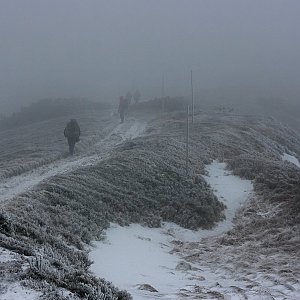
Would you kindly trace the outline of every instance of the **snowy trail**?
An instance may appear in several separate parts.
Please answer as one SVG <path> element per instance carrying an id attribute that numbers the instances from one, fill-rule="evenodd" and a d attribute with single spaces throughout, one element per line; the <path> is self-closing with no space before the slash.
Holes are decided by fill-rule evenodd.
<path id="1" fill-rule="evenodd" d="M 211 230 L 191 231 L 171 223 L 165 223 L 162 228 L 146 228 L 136 224 L 124 228 L 114 224 L 106 232 L 106 242 L 96 242 L 89 256 L 94 262 L 90 269 L 98 276 L 111 281 L 120 288 L 126 289 L 132 294 L 134 299 L 178 299 L 192 292 L 195 285 L 199 285 L 199 281 L 205 281 L 208 288 L 220 280 L 220 274 L 214 274 L 210 269 L 199 266 L 196 267 L 182 262 L 179 255 L 169 253 L 175 245 L 171 242 L 175 240 L 186 241 L 199 241 L 204 237 L 217 235 L 230 229 L 233 225 L 233 219 L 236 211 L 240 206 L 250 195 L 252 191 L 252 185 L 250 181 L 241 179 L 226 171 L 223 163 L 214 162 L 206 168 L 210 174 L 206 178 L 219 198 L 224 201 L 227 206 L 226 215 L 227 219 Z M 149 285 L 158 291 L 156 292 L 143 289 L 145 285 Z M 234 284 L 232 280 L 223 284 L 230 286 Z"/>
<path id="2" fill-rule="evenodd" d="M 212 187 L 216 196 L 227 206 L 225 213 L 226 219 L 218 224 L 212 231 L 204 231 L 204 237 L 215 235 L 219 235 L 225 232 L 230 230 L 233 226 L 233 220 L 235 216 L 236 212 L 249 197 L 253 190 L 252 184 L 250 180 L 242 180 L 239 177 L 231 175 L 231 172 L 226 170 L 226 164 L 215 161 L 206 168 L 210 175 L 211 176 L 203 176 L 206 180 Z"/>
<path id="3" fill-rule="evenodd" d="M 282 160 L 287 161 L 295 165 L 300 168 L 300 163 L 298 159 L 297 159 L 295 155 L 292 155 L 285 153 L 282 156 Z"/>
<path id="4" fill-rule="evenodd" d="M 44 180 L 59 174 L 65 174 L 80 168 L 92 165 L 108 157 L 112 148 L 128 139 L 132 139 L 141 135 L 144 131 L 146 126 L 145 122 L 138 121 L 134 119 L 130 119 L 123 124 L 119 124 L 103 139 L 94 145 L 90 151 L 79 156 L 75 155 L 72 157 L 68 157 L 34 169 L 23 174 L 0 181 L 0 202 L 10 199 L 33 188 Z"/>

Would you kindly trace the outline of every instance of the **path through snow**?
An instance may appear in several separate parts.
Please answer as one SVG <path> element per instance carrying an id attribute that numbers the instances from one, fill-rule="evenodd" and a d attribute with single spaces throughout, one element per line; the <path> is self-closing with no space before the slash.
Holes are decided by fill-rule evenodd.
<path id="1" fill-rule="evenodd" d="M 282 155 L 282 159 L 286 161 L 288 161 L 300 168 L 300 163 L 298 159 L 295 156 L 285 153 Z"/>
<path id="2" fill-rule="evenodd" d="M 107 238 L 105 243 L 101 242 L 97 242 L 89 255 L 94 262 L 90 269 L 97 275 L 115 283 L 119 288 L 126 289 L 133 295 L 134 299 L 175 299 L 179 298 L 180 290 L 191 291 L 194 285 L 198 284 L 200 280 L 207 280 L 207 286 L 214 284 L 217 280 L 216 276 L 207 268 L 184 270 L 180 268 L 185 266 L 180 264 L 180 257 L 176 255 L 171 255 L 170 250 L 175 246 L 171 242 L 175 240 L 186 241 L 200 241 L 202 237 L 216 235 L 228 230 L 232 227 L 232 223 L 235 212 L 240 205 L 248 198 L 252 190 L 252 185 L 250 181 L 241 179 L 226 171 L 223 163 L 214 162 L 206 168 L 210 174 L 205 179 L 210 183 L 216 194 L 227 206 L 226 215 L 227 219 L 212 230 L 207 230 L 191 231 L 170 223 L 165 223 L 162 228 L 146 228 L 136 224 L 133 224 L 127 227 L 121 227 L 114 224 L 107 230 L 106 234 Z M 149 284 L 155 288 L 158 292 L 151 292 L 138 289 L 143 284 Z M 229 285 L 233 285 L 230 281 Z M 192 267 L 188 265 L 187 268 Z"/>
<path id="3" fill-rule="evenodd" d="M 34 169 L 28 172 L 0 181 L 0 202 L 10 199 L 33 188 L 44 180 L 59 174 L 65 174 L 80 168 L 96 164 L 98 162 L 109 156 L 114 146 L 128 139 L 132 139 L 141 135 L 144 131 L 146 126 L 146 122 L 138 121 L 134 119 L 128 119 L 125 123 L 117 125 L 106 137 L 94 145 L 92 149 L 89 152 L 79 156 L 75 155 L 72 157 L 68 157 Z"/>

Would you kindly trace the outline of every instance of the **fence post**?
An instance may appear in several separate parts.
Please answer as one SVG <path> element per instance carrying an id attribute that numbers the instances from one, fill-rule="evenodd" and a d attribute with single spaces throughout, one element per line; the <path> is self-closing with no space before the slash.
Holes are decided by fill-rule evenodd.
<path id="1" fill-rule="evenodd" d="M 188 177 L 189 171 L 189 104 L 187 104 L 187 108 L 186 125 L 186 174 Z"/>
<path id="2" fill-rule="evenodd" d="M 162 84 L 161 89 L 162 105 L 162 113 L 166 112 L 165 111 L 165 86 L 164 73 L 162 76 Z"/>
<path id="3" fill-rule="evenodd" d="M 191 69 L 191 89 L 192 103 L 191 102 L 192 108 L 192 123 L 194 123 L 194 97 L 193 82 L 193 72 Z"/>

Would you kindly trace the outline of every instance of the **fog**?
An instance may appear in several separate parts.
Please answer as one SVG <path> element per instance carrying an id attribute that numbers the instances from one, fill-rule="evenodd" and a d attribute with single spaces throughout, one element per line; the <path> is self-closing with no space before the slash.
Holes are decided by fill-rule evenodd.
<path id="1" fill-rule="evenodd" d="M 162 76 L 165 78 L 165 90 L 168 95 L 188 95 L 190 87 L 189 71 L 193 68 L 195 93 L 201 96 L 201 90 L 229 88 L 248 91 L 252 89 L 266 96 L 277 98 L 284 98 L 288 102 L 296 102 L 299 96 L 300 64 L 299 14 L 300 4 L 298 0 L 251 0 L 246 1 L 234 0 L 219 1 L 209 0 L 150 0 L 63 0 L 0 0 L 0 113 L 9 113 L 33 101 L 43 98 L 85 97 L 99 101 L 117 101 L 118 96 L 136 88 L 140 89 L 144 98 L 160 96 Z"/>

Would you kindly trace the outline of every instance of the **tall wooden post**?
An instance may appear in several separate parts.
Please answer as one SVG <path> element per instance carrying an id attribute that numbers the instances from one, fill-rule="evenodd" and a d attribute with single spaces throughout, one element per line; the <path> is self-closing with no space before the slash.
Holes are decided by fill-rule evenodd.
<path id="1" fill-rule="evenodd" d="M 186 126 L 186 174 L 188 177 L 189 171 L 189 104 L 187 104 L 187 109 Z"/>
<path id="2" fill-rule="evenodd" d="M 194 123 L 194 98 L 193 83 L 193 72 L 191 69 L 191 96 L 192 100 L 191 98 L 192 102 L 191 100 L 192 110 L 192 123 Z"/>
<path id="3" fill-rule="evenodd" d="M 166 112 L 165 111 L 165 87 L 164 74 L 162 77 L 161 95 L 162 101 L 162 113 Z"/>

